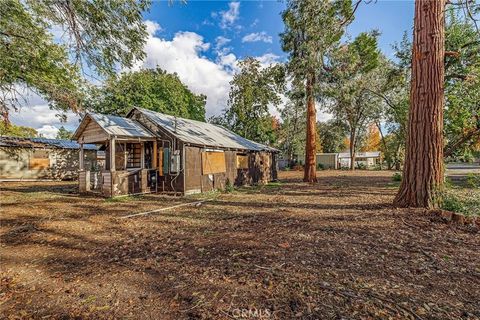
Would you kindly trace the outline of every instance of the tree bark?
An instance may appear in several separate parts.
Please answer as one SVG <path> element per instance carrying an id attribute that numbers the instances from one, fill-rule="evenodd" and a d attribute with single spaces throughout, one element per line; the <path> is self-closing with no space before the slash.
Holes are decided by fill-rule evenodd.
<path id="1" fill-rule="evenodd" d="M 316 112 L 314 96 L 314 90 L 315 78 L 313 74 L 309 74 L 307 78 L 306 88 L 307 108 L 307 130 L 306 139 L 305 156 L 304 177 L 303 181 L 312 183 L 317 182 L 316 173 Z"/>
<path id="2" fill-rule="evenodd" d="M 439 205 L 440 197 L 439 193 L 443 186 L 443 123 L 444 87 L 445 15 L 444 16 L 445 0 L 416 0 L 415 5 L 414 32 L 412 60 L 412 77 L 410 95 L 410 104 L 405 163 L 403 173 L 403 179 L 398 193 L 394 201 L 395 205 L 401 207 L 414 207 L 433 208 Z"/>
<path id="3" fill-rule="evenodd" d="M 385 137 L 382 131 L 380 122 L 379 121 L 375 121 L 375 125 L 376 125 L 379 131 L 381 139 L 382 144 L 385 151 L 384 157 L 387 163 L 387 167 L 389 171 L 391 168 L 391 156 L 389 151 L 387 148 Z M 388 157 L 387 155 L 388 152 Z"/>
<path id="4" fill-rule="evenodd" d="M 356 139 L 355 128 L 350 134 L 350 141 L 349 145 L 350 157 L 350 168 L 351 170 L 355 170 L 355 159 L 356 161 L 355 152 L 355 143 Z"/>

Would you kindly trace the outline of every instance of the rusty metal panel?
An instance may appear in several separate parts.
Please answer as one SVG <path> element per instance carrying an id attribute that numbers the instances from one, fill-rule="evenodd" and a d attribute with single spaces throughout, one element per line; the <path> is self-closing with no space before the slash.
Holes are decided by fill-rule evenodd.
<path id="1" fill-rule="evenodd" d="M 206 151 L 202 153 L 202 174 L 207 174 L 222 173 L 226 172 L 226 168 L 225 153 L 222 151 L 216 152 L 218 151 Z"/>

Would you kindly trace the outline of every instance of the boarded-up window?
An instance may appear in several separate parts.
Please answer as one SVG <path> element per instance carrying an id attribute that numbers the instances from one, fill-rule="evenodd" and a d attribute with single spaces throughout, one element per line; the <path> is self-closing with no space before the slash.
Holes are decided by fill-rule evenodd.
<path id="1" fill-rule="evenodd" d="M 243 154 L 237 154 L 236 159 L 237 170 L 238 169 L 248 169 L 248 156 Z"/>
<path id="2" fill-rule="evenodd" d="M 38 149 L 34 150 L 29 162 L 29 168 L 33 170 L 37 170 L 46 169 L 50 166 L 50 161 L 47 150 L 36 150 Z"/>
<path id="3" fill-rule="evenodd" d="M 202 173 L 203 175 L 207 174 L 220 173 L 226 172 L 225 152 L 221 151 L 206 151 L 202 153 Z"/>

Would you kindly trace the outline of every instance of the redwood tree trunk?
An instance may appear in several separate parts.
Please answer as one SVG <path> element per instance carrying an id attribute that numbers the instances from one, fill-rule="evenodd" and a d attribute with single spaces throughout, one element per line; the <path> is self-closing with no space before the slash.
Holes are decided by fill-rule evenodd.
<path id="1" fill-rule="evenodd" d="M 444 14 L 445 0 L 416 0 L 415 5 L 414 33 L 412 59 L 412 77 L 410 95 L 410 104 L 407 141 L 406 142 L 406 155 L 402 182 L 398 193 L 394 201 L 395 205 L 402 207 L 417 207 L 432 208 L 438 206 L 439 192 L 443 185 L 443 133 L 444 81 L 444 62 L 445 18 Z"/>
<path id="2" fill-rule="evenodd" d="M 304 182 L 317 182 L 316 173 L 316 112 L 313 89 L 315 80 L 313 75 L 311 73 L 307 78 L 306 88 L 307 106 L 307 125 L 306 144 L 305 151 Z"/>

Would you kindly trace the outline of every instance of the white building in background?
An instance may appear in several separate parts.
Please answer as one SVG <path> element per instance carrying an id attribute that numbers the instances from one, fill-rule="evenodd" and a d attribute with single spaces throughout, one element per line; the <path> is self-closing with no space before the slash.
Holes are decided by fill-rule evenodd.
<path id="1" fill-rule="evenodd" d="M 317 153 L 317 166 L 321 167 L 325 169 L 339 169 L 344 167 L 349 168 L 351 163 L 351 157 L 349 152 L 344 152 L 342 153 Z M 355 152 L 355 163 L 356 167 L 360 167 L 369 168 L 381 163 L 381 151 L 372 151 L 368 152 Z"/>

